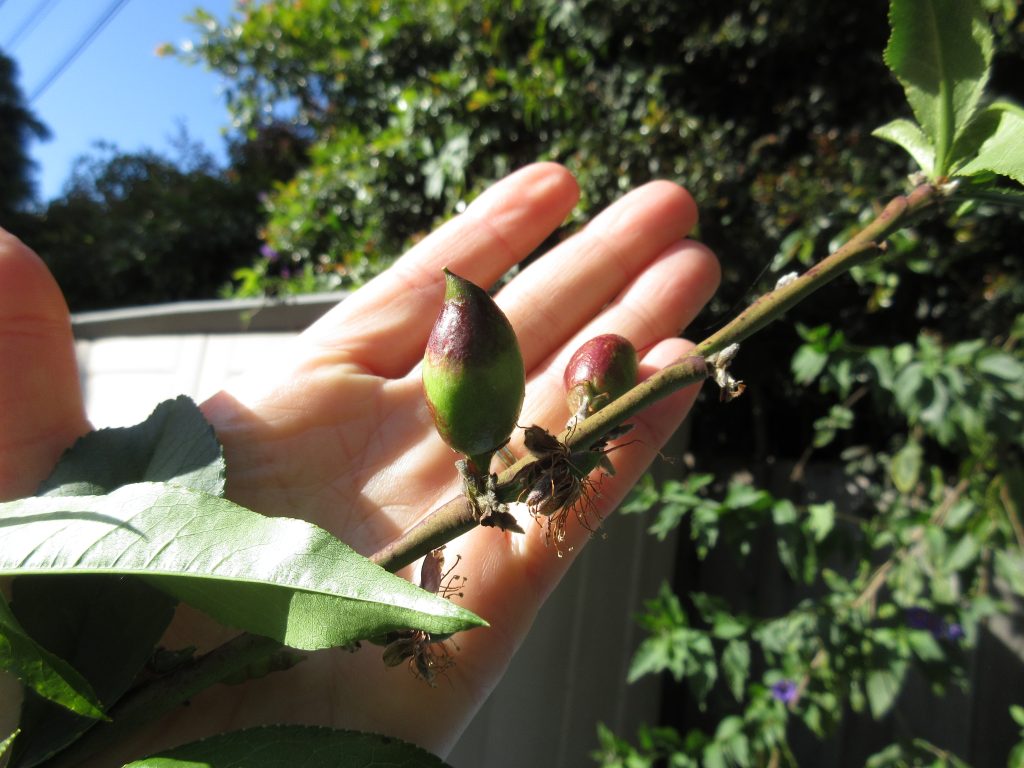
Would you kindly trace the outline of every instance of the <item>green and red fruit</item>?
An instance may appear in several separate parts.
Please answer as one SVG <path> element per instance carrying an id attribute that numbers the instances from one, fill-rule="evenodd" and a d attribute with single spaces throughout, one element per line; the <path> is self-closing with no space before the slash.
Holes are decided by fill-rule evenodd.
<path id="1" fill-rule="evenodd" d="M 566 391 L 566 401 L 573 418 L 585 418 L 624 394 L 635 386 L 638 376 L 638 358 L 636 350 L 629 340 L 617 334 L 606 334 L 591 339 L 583 344 L 573 355 L 566 367 L 563 379 Z"/>
<path id="2" fill-rule="evenodd" d="M 525 395 L 525 370 L 518 342 L 511 324 L 486 291 L 446 269 L 444 303 L 430 335 L 425 352 L 422 371 L 423 386 L 428 406 L 439 434 L 450 447 L 468 457 L 480 472 L 486 472 L 492 454 L 505 443 L 516 425 Z"/>

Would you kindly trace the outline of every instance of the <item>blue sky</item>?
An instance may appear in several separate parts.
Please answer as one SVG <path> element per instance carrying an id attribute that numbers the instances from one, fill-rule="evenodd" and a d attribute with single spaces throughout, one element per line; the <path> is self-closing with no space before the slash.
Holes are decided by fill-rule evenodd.
<path id="1" fill-rule="evenodd" d="M 45 201 L 59 194 L 75 158 L 87 152 L 96 141 L 112 142 L 125 151 L 149 148 L 173 155 L 173 141 L 183 125 L 192 140 L 200 142 L 219 160 L 224 160 L 225 148 L 222 131 L 230 121 L 220 92 L 221 80 L 214 74 L 171 57 L 159 58 L 154 52 L 161 43 L 177 44 L 196 36 L 184 18 L 199 6 L 221 19 L 227 18 L 233 0 L 0 0 L 0 50 L 15 60 L 19 69 L 19 84 L 26 100 L 32 97 L 93 26 L 116 7 L 116 13 L 83 51 L 28 107 L 52 132 L 50 141 L 33 143 L 29 150 L 36 164 L 35 180 L 40 198 Z"/>

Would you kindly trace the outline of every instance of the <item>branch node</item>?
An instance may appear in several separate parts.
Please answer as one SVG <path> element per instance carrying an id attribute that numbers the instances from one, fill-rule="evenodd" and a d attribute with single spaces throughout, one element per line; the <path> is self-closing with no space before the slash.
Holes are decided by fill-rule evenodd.
<path id="1" fill-rule="evenodd" d="M 734 378 L 728 371 L 728 367 L 739 351 L 739 343 L 734 343 L 707 357 L 706 362 L 711 368 L 711 376 L 720 388 L 720 399 L 724 402 L 728 402 L 740 396 L 745 389 L 745 384 L 741 381 Z"/>

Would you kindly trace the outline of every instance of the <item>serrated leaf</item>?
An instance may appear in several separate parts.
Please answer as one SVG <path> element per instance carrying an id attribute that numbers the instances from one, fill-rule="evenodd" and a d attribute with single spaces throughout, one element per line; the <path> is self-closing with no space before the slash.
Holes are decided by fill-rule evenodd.
<path id="1" fill-rule="evenodd" d="M 10 672 L 29 688 L 46 699 L 86 717 L 101 719 L 105 717 L 102 704 L 98 701 L 88 682 L 68 663 L 50 653 L 27 634 L 10 609 L 5 599 L 0 594 L 0 669 Z"/>
<path id="2" fill-rule="evenodd" d="M 215 736 L 127 764 L 124 768 L 291 768 L 298 766 L 305 768 L 444 768 L 447 764 L 439 758 L 412 744 L 380 735 L 319 727 L 288 725 L 258 727 Z"/>
<path id="3" fill-rule="evenodd" d="M 224 464 L 223 453 L 212 428 L 191 398 L 181 396 L 160 403 L 145 421 L 130 427 L 104 429 L 85 434 L 65 453 L 55 469 L 39 489 L 39 494 L 62 496 L 104 494 L 124 485 L 145 481 L 169 482 L 217 496 L 224 495 Z"/>
<path id="4" fill-rule="evenodd" d="M 105 496 L 39 497 L 0 504 L 0 525 L 5 529 L 0 559 L 0 575 L 113 573 L 137 575 L 164 591 L 209 613 L 222 623 L 272 638 L 292 647 L 308 650 L 337 646 L 403 628 L 414 628 L 437 634 L 451 633 L 486 624 L 479 617 L 443 598 L 428 593 L 366 560 L 322 529 L 302 520 L 266 517 L 219 497 L 163 483 L 139 483 L 125 486 Z"/>
<path id="5" fill-rule="evenodd" d="M 891 36 L 884 54 L 885 62 L 901 82 L 918 123 L 935 148 L 934 178 L 947 174 L 954 140 L 970 123 L 987 82 L 993 49 L 993 37 L 983 10 L 975 0 L 892 0 L 890 7 Z"/>
<path id="6" fill-rule="evenodd" d="M 981 123 L 988 133 L 972 155 L 964 157 L 965 163 L 953 172 L 955 176 L 970 176 L 990 172 L 1009 177 L 1019 183 L 1024 184 L 1024 109 L 1008 102 L 998 102 L 989 106 L 983 114 Z"/>
<path id="7" fill-rule="evenodd" d="M 935 147 L 917 124 L 909 120 L 900 118 L 873 130 L 872 135 L 878 138 L 888 141 L 901 147 L 914 159 L 926 176 L 931 177 L 934 169 L 935 155 Z"/>

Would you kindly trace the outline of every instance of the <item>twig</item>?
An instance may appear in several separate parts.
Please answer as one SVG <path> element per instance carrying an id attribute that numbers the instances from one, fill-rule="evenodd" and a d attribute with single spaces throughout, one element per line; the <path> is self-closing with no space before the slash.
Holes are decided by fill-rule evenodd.
<path id="1" fill-rule="evenodd" d="M 585 450 L 614 428 L 639 411 L 683 387 L 701 380 L 708 375 L 706 360 L 712 355 L 742 341 L 781 316 L 793 306 L 850 269 L 869 260 L 885 249 L 885 239 L 933 204 L 938 194 L 936 187 L 925 184 L 915 188 L 909 195 L 894 197 L 883 209 L 880 214 L 840 248 L 793 280 L 782 284 L 756 300 L 743 312 L 697 346 L 687 358 L 660 371 L 623 396 L 561 435 L 562 439 L 572 451 Z M 439 545 L 473 528 L 473 521 L 467 517 L 467 504 L 454 498 L 370 557 L 375 563 L 393 571 L 411 563 Z M 507 482 L 520 470 L 537 459 L 527 455 L 499 475 L 499 484 Z"/>

